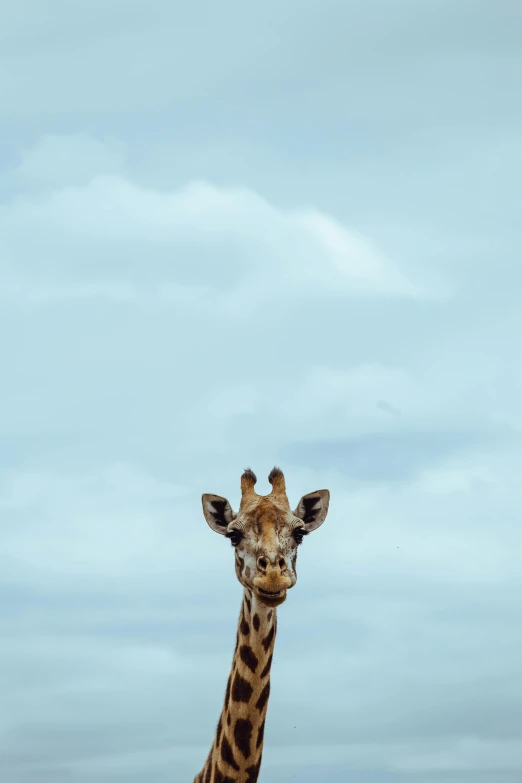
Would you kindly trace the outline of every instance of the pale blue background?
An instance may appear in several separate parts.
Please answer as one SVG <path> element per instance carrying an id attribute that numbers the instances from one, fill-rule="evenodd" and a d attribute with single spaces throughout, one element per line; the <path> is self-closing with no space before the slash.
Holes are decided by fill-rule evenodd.
<path id="1" fill-rule="evenodd" d="M 251 465 L 263 492 L 274 463 L 285 469 L 291 500 L 322 486 L 332 490 L 331 512 L 323 528 L 305 541 L 299 560 L 299 582 L 280 614 L 262 783 L 514 783 L 522 778 L 521 324 L 522 6 L 518 0 L 410 0 L 215 2 L 21 0 L 3 4 L 0 36 L 0 346 L 2 358 L 0 432 L 0 779 L 5 783 L 190 783 L 208 750 L 224 692 L 240 599 L 229 545 L 209 530 L 200 509 L 201 492 L 225 493 L 237 508 L 241 470 Z"/>

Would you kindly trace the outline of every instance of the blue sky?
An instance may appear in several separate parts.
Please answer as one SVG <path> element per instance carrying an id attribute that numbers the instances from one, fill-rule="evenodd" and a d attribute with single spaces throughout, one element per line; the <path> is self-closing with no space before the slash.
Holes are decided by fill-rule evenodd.
<path id="1" fill-rule="evenodd" d="M 0 42 L 0 347 L 3 361 L 0 452 L 1 778 L 8 783 L 119 783 L 191 781 L 209 749 L 230 666 L 240 599 L 229 546 L 208 530 L 199 504 L 202 491 L 226 495 L 237 508 L 240 472 L 251 465 L 263 492 L 274 463 L 284 468 L 291 501 L 324 486 L 333 495 L 328 519 L 299 552 L 299 582 L 281 609 L 261 780 L 390 783 L 516 783 L 522 774 L 522 681 L 520 676 L 522 556 L 520 312 L 520 179 L 522 174 L 520 5 L 516 0 L 393 0 L 175 4 L 164 1 L 20 2 L 4 10 Z"/>

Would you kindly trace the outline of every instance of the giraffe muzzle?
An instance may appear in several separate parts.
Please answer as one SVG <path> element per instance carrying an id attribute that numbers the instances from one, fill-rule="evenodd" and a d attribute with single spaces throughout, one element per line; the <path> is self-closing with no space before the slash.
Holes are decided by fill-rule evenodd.
<path id="1" fill-rule="evenodd" d="M 287 574 L 279 574 L 277 577 L 273 574 L 268 578 L 259 575 L 254 578 L 253 582 L 254 590 L 258 598 L 264 603 L 271 606 L 275 606 L 283 602 L 286 598 L 287 590 L 292 586 L 292 582 L 290 578 Z"/>
<path id="2" fill-rule="evenodd" d="M 285 589 L 280 591 L 276 593 L 267 591 L 260 588 L 255 588 L 255 594 L 258 600 L 263 604 L 271 608 L 276 607 L 283 603 L 286 599 L 287 590 Z"/>
<path id="3" fill-rule="evenodd" d="M 260 588 L 258 588 L 258 592 L 263 595 L 265 596 L 272 597 L 276 597 L 280 596 L 287 591 L 285 590 L 287 589 L 276 591 L 270 591 Z"/>

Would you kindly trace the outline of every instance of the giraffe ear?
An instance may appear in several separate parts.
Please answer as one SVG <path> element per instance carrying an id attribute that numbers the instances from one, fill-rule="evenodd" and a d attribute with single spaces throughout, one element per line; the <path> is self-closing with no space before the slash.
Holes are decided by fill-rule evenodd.
<path id="1" fill-rule="evenodd" d="M 227 531 L 228 524 L 235 519 L 236 515 L 233 511 L 228 500 L 220 496 L 212 494 L 202 494 L 203 513 L 208 524 L 214 531 L 224 535 Z"/>
<path id="2" fill-rule="evenodd" d="M 319 490 L 303 496 L 300 500 L 298 505 L 293 513 L 295 516 L 303 521 L 306 531 L 311 532 L 319 527 L 324 521 L 328 511 L 330 495 L 329 490 Z"/>

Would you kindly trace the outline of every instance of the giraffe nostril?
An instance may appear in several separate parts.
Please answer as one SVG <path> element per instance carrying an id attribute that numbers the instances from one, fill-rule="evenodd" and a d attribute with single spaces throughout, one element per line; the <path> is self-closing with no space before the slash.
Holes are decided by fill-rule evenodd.
<path id="1" fill-rule="evenodd" d="M 280 569 L 283 573 L 286 569 L 286 562 L 284 558 L 282 557 L 281 557 L 278 562 Z"/>
<path id="2" fill-rule="evenodd" d="M 266 571 L 268 564 L 268 559 L 262 556 L 258 558 L 257 564 L 260 569 L 264 571 Z"/>

